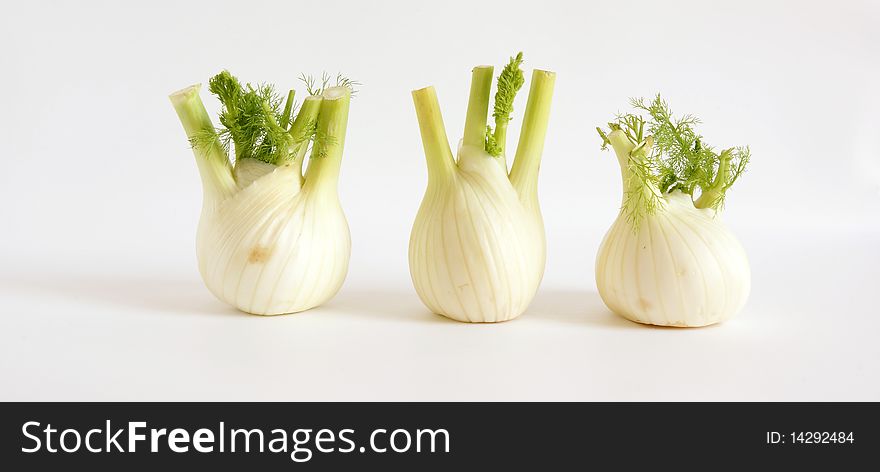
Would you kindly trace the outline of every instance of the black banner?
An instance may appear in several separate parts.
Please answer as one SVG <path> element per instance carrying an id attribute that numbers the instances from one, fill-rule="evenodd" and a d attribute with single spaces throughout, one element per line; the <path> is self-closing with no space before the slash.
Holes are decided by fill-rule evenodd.
<path id="1" fill-rule="evenodd" d="M 229 403 L 192 404 L 178 403 L 68 403 L 0 403 L 2 464 L 16 464 L 15 470 L 51 470 L 71 467 L 92 470 L 152 470 L 163 466 L 258 470 L 345 470 L 362 467 L 389 470 L 462 470 L 510 468 L 514 470 L 603 469 L 609 465 L 625 471 L 640 466 L 703 470 L 739 465 L 763 468 L 768 466 L 825 465 L 841 470 L 878 461 L 880 410 L 879 404 L 714 404 L 660 403 L 654 404 L 484 403 L 422 404 L 376 403 Z"/>

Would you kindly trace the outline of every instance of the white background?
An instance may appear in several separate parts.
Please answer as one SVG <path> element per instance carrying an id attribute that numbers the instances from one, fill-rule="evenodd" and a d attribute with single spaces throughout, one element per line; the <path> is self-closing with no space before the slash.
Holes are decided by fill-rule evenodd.
<path id="1" fill-rule="evenodd" d="M 880 91 L 880 5 L 870 1 L 802 2 L 755 1 L 577 2 L 534 1 L 396 2 L 213 2 L 130 3 L 126 2 L 22 2 L 4 6 L 0 19 L 0 143 L 0 400 L 880 400 L 880 300 Z M 202 197 L 196 166 L 167 95 L 225 68 L 244 79 L 299 87 L 298 74 L 342 71 L 364 84 L 352 106 L 340 187 L 353 238 L 350 274 L 339 295 L 326 306 L 301 314 L 268 318 L 243 315 L 215 300 L 200 282 L 193 243 Z M 558 78 L 539 188 L 549 242 L 545 280 L 531 308 L 516 321 L 495 325 L 463 325 L 428 313 L 411 288 L 406 258 L 409 231 L 426 183 L 426 170 L 409 91 L 432 83 L 437 89 L 450 138 L 457 141 L 463 125 L 470 69 L 476 64 L 501 64 L 516 51 L 525 50 L 526 66 L 556 70 Z M 619 169 L 611 153 L 602 153 L 594 129 L 625 109 L 628 96 L 651 96 L 659 90 L 676 111 L 700 115 L 706 140 L 718 146 L 750 144 L 754 157 L 749 171 L 730 193 L 724 219 L 745 245 L 752 262 L 754 291 L 740 316 L 720 326 L 688 330 L 652 328 L 629 323 L 606 310 L 596 292 L 593 267 L 597 246 L 616 215 L 620 197 Z M 219 105 L 205 91 L 202 95 L 213 115 Z M 525 91 L 517 100 L 517 112 L 524 110 Z"/>

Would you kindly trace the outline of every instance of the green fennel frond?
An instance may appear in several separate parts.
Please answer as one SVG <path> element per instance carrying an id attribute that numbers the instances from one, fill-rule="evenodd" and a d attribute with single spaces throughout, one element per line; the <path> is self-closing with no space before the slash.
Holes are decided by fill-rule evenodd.
<path id="1" fill-rule="evenodd" d="M 294 90 L 289 91 L 285 98 L 278 94 L 271 84 L 243 84 L 229 72 L 224 70 L 209 80 L 209 89 L 222 103 L 219 119 L 221 126 L 216 129 L 202 130 L 191 137 L 190 142 L 193 147 L 204 148 L 219 143 L 225 153 L 234 152 L 235 163 L 245 159 L 255 159 L 272 164 L 281 165 L 290 162 L 294 155 L 303 151 L 303 147 L 316 142 L 330 143 L 331 138 L 319 136 L 316 122 L 311 119 L 296 137 L 290 128 L 298 112 L 298 105 L 294 100 Z M 331 84 L 331 77 L 325 73 L 319 82 L 311 76 L 302 75 L 301 79 L 306 85 L 309 95 L 320 95 Z M 339 74 L 335 84 L 353 89 L 360 84 Z"/>
<path id="2" fill-rule="evenodd" d="M 629 174 L 634 177 L 633 186 L 642 182 L 648 187 L 652 187 L 662 195 L 678 190 L 691 196 L 697 207 L 719 209 L 723 206 L 726 192 L 745 171 L 750 158 L 749 147 L 736 147 L 717 152 L 705 142 L 695 128 L 701 121 L 693 115 L 674 116 L 669 106 L 658 94 L 653 100 L 633 99 L 629 103 L 636 109 L 647 113 L 649 120 L 635 114 L 618 115 L 616 122 L 610 124 L 612 130 L 621 129 L 636 148 L 634 154 L 650 137 L 651 143 L 645 149 L 644 155 L 635 167 L 631 166 Z M 650 214 L 656 206 L 649 199 L 642 201 L 642 195 L 638 193 L 637 200 L 629 203 L 639 208 L 639 212 L 633 213 L 637 218 L 640 213 Z M 602 141 L 604 150 L 610 142 L 605 132 L 597 127 Z M 628 187 L 625 192 L 637 191 Z M 625 200 L 624 206 L 629 207 Z"/>
<path id="3" fill-rule="evenodd" d="M 612 144 L 611 143 L 608 137 L 606 132 L 600 127 L 596 127 L 596 131 L 597 131 L 602 140 L 602 144 L 600 149 L 603 151 L 607 150 L 608 145 Z"/>
<path id="4" fill-rule="evenodd" d="M 524 74 L 520 67 L 523 61 L 523 53 L 519 52 L 515 57 L 511 57 L 509 62 L 503 69 L 497 80 L 497 88 L 495 100 L 493 117 L 498 121 L 509 121 L 511 113 L 513 112 L 513 105 L 515 97 L 524 84 Z"/>
<path id="5" fill-rule="evenodd" d="M 321 77 L 320 82 L 312 75 L 301 74 L 300 81 L 303 82 L 306 87 L 308 95 L 313 96 L 321 95 L 326 87 L 327 88 L 329 81 L 329 76 L 325 71 Z"/>
<path id="6" fill-rule="evenodd" d="M 674 118 L 667 104 L 658 94 L 653 101 L 647 102 L 643 99 L 631 99 L 631 105 L 635 108 L 648 112 L 651 118 L 648 131 L 654 137 L 656 158 L 660 161 L 660 170 L 663 177 L 660 190 L 665 193 L 675 190 L 680 190 L 691 195 L 696 187 L 701 187 L 711 182 L 716 159 L 715 155 L 711 149 L 703 144 L 694 127 L 700 123 L 698 119 L 691 115 L 686 115 L 678 119 Z"/>
<path id="7" fill-rule="evenodd" d="M 485 149 L 487 153 L 495 157 L 500 156 L 503 151 L 496 140 L 495 136 L 492 129 L 491 125 L 487 125 L 485 140 Z"/>
<path id="8" fill-rule="evenodd" d="M 315 119 L 307 122 L 303 128 L 302 132 L 298 136 L 294 136 L 294 143 L 295 149 L 299 150 L 301 146 L 307 146 L 306 152 L 316 148 L 323 150 L 337 142 L 335 137 L 318 131 L 317 120 Z M 326 157 L 326 152 L 321 151 L 317 154 L 314 154 L 310 157 L 317 158 Z"/>
<path id="9" fill-rule="evenodd" d="M 653 138 L 649 136 L 644 136 L 645 122 L 642 117 L 631 115 L 619 115 L 616 123 L 612 122 L 608 124 L 610 131 L 622 131 L 633 146 L 626 160 L 627 171 L 624 178 L 624 194 L 622 209 L 628 222 L 637 230 L 644 216 L 653 214 L 661 204 L 661 193 L 657 191 L 658 183 L 658 164 L 652 157 Z M 603 150 L 610 142 L 608 135 L 600 128 L 596 128 L 603 139 Z"/>
<path id="10" fill-rule="evenodd" d="M 310 141 L 314 139 L 317 133 L 317 119 L 313 119 L 306 122 L 301 132 L 298 136 L 294 136 L 294 143 L 298 145 L 298 144 Z"/>
<path id="11" fill-rule="evenodd" d="M 749 146 L 738 146 L 733 148 L 732 149 L 731 154 L 732 156 L 731 161 L 733 165 L 731 172 L 727 177 L 726 181 L 722 189 L 724 191 L 728 190 L 739 178 L 744 173 L 751 158 Z"/>
<path id="12" fill-rule="evenodd" d="M 491 126 L 487 126 L 485 151 L 494 157 L 498 157 L 503 154 L 506 144 L 506 131 L 513 109 L 514 100 L 517 94 L 524 84 L 525 80 L 521 66 L 523 62 L 523 53 L 519 52 L 516 56 L 510 57 L 509 61 L 504 67 L 497 80 L 497 87 L 494 106 L 493 116 L 495 120 L 494 132 Z"/>
<path id="13" fill-rule="evenodd" d="M 336 86 L 347 87 L 351 92 L 351 96 L 353 97 L 357 95 L 358 89 L 362 84 L 361 82 L 346 77 L 339 73 L 336 79 Z"/>
<path id="14" fill-rule="evenodd" d="M 624 183 L 624 197 L 622 206 L 627 219 L 633 226 L 637 230 L 644 216 L 653 214 L 661 204 L 661 195 L 656 189 L 656 181 L 655 168 L 649 160 L 631 156 L 628 162 L 629 171 Z"/>
<path id="15" fill-rule="evenodd" d="M 210 145 L 212 139 L 219 139 L 224 150 L 228 153 L 233 145 L 236 161 L 251 158 L 275 164 L 289 152 L 292 139 L 282 125 L 289 117 L 285 118 L 285 114 L 290 112 L 281 109 L 283 100 L 270 84 L 244 85 L 228 71 L 223 71 L 209 80 L 209 89 L 221 102 L 220 122 L 222 126 L 216 130 L 207 130 L 195 135 L 191 141 L 193 146 L 198 147 Z"/>
<path id="16" fill-rule="evenodd" d="M 341 73 L 337 74 L 335 84 L 331 85 L 331 77 L 327 72 L 323 72 L 320 81 L 315 76 L 302 74 L 299 79 L 306 87 L 308 95 L 315 96 L 320 95 L 328 88 L 332 86 L 345 87 L 349 88 L 352 98 L 357 94 L 357 87 L 363 85 L 359 82 L 351 79 L 345 76 Z"/>
<path id="17" fill-rule="evenodd" d="M 331 146 L 337 143 L 336 137 L 320 131 L 316 127 L 311 139 L 312 146 L 312 150 L 318 149 L 317 155 L 313 152 L 311 156 L 313 158 L 322 158 L 326 157 L 326 149 Z"/>

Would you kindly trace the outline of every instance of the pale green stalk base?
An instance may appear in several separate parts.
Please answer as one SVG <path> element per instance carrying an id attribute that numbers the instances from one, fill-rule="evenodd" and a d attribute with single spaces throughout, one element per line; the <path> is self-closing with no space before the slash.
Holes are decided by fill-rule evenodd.
<path id="1" fill-rule="evenodd" d="M 288 93 L 287 99 L 285 100 L 285 104 L 284 109 L 282 115 L 281 122 L 279 123 L 282 128 L 287 129 L 292 111 L 293 111 L 293 106 L 295 95 L 295 90 L 291 89 Z"/>
<path id="2" fill-rule="evenodd" d="M 486 145 L 487 121 L 494 71 L 493 66 L 476 66 L 472 72 L 472 79 L 465 126 L 463 140 L 463 145 L 477 147 L 483 150 Z M 507 163 L 503 153 L 495 159 L 499 165 L 507 174 Z"/>
<path id="3" fill-rule="evenodd" d="M 338 179 L 345 139 L 351 95 L 350 88 L 343 86 L 327 88 L 323 93 L 317 120 L 317 132 L 305 177 L 304 190 L 315 188 L 334 193 L 337 191 Z"/>
<path id="4" fill-rule="evenodd" d="M 435 89 L 430 86 L 412 92 L 417 117 L 428 168 L 429 185 L 442 178 L 448 177 L 452 173 L 455 163 L 449 144 Z"/>
<path id="5" fill-rule="evenodd" d="M 300 182 L 301 186 L 303 182 L 302 170 L 304 162 L 304 158 L 308 147 L 308 140 L 305 135 L 309 127 L 315 123 L 321 106 L 322 100 L 322 96 L 309 96 L 304 101 L 290 129 L 290 133 L 298 143 L 295 150 L 291 155 L 289 164 L 298 169 L 300 176 Z"/>
<path id="6" fill-rule="evenodd" d="M 702 189 L 701 195 L 694 203 L 697 208 L 705 208 L 714 207 L 719 200 L 722 199 L 727 186 L 730 172 L 730 150 L 724 150 L 719 157 L 720 161 L 716 175 L 711 185 L 707 188 Z"/>
<path id="7" fill-rule="evenodd" d="M 629 161 L 632 150 L 635 148 L 635 144 L 633 144 L 622 130 L 614 130 L 607 135 L 609 141 L 616 155 L 621 171 L 622 178 L 625 185 L 630 173 L 630 163 Z"/>
<path id="8" fill-rule="evenodd" d="M 492 66 L 478 66 L 473 69 L 471 86 L 463 138 L 463 144 L 483 148 L 485 143 L 488 109 L 491 91 L 494 69 Z"/>
<path id="9" fill-rule="evenodd" d="M 665 201 L 661 192 L 654 182 L 639 175 L 636 171 L 642 168 L 640 164 L 651 147 L 653 142 L 652 138 L 648 137 L 638 148 L 622 130 L 618 129 L 607 134 L 607 138 L 614 150 L 620 166 L 621 172 L 623 195 L 621 206 L 621 210 L 632 224 L 634 229 L 638 229 L 642 218 L 653 213 L 658 208 L 663 207 Z"/>
<path id="10" fill-rule="evenodd" d="M 198 149 L 193 146 L 193 152 L 195 156 L 206 196 L 212 199 L 225 198 L 235 193 L 237 188 L 229 160 L 218 138 L 213 145 Z M 213 132 L 214 127 L 199 95 L 201 84 L 196 84 L 171 94 L 169 97 L 187 135 L 190 140 L 199 133 L 209 130 Z"/>
<path id="11" fill-rule="evenodd" d="M 537 203 L 537 179 L 549 121 L 550 108 L 555 84 L 556 73 L 547 71 L 534 70 L 532 76 L 527 104 L 525 112 L 519 141 L 517 146 L 515 159 L 510 172 L 510 181 L 519 194 L 523 202 L 532 202 Z"/>

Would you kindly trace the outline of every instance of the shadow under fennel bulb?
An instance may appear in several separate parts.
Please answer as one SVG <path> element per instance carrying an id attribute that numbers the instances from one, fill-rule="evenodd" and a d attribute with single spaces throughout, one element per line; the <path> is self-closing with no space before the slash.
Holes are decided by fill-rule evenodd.
<path id="1" fill-rule="evenodd" d="M 603 140 L 603 149 L 609 144 L 614 149 L 622 171 L 624 196 L 619 215 L 601 243 L 596 262 L 597 288 L 605 304 L 616 313 L 635 322 L 664 326 L 697 327 L 721 322 L 735 315 L 745 305 L 750 289 L 750 269 L 746 254 L 740 243 L 721 221 L 720 214 L 726 192 L 743 172 L 750 156 L 748 148 L 730 148 L 717 153 L 705 145 L 694 129 L 697 119 L 689 115 L 679 119 L 674 119 L 667 105 L 658 95 L 652 102 L 633 100 L 634 107 L 650 113 L 650 122 L 636 115 L 624 115 L 609 125 L 610 131 L 598 130 Z"/>
<path id="2" fill-rule="evenodd" d="M 224 103 L 220 118 L 224 128 L 215 130 L 200 98 L 198 85 L 173 93 L 170 98 L 191 142 L 203 183 L 204 199 L 197 237 L 197 253 L 200 273 L 208 289 L 221 300 L 250 314 L 269 315 L 299 312 L 322 304 L 334 296 L 346 277 L 350 253 L 350 232 L 338 198 L 337 186 L 351 94 L 350 83 L 316 89 L 309 83 L 309 95 L 293 118 L 293 92 L 289 92 L 283 112 L 271 86 L 244 87 L 226 71 L 211 79 L 211 90 Z M 231 144 L 235 146 L 235 167 L 231 166 L 227 154 Z M 310 143 L 312 153 L 304 176 L 302 167 Z"/>
<path id="3" fill-rule="evenodd" d="M 537 177 L 547 126 L 555 76 L 552 72 L 534 70 L 522 130 L 513 165 L 508 174 L 505 156 L 506 134 L 514 96 L 524 82 L 520 65 L 523 57 L 519 53 L 504 69 L 499 77 L 494 114 L 496 127 L 494 131 L 486 125 L 493 73 L 491 65 L 474 68 L 464 136 L 459 148 L 457 160 L 452 157 L 434 88 L 430 87 L 414 91 L 413 96 L 428 165 L 428 186 L 411 233 L 409 252 L 410 270 L 415 289 L 423 303 L 434 312 L 462 322 L 496 322 L 510 320 L 520 315 L 532 301 L 542 278 L 545 264 L 545 242 L 543 222 L 537 198 Z"/>

